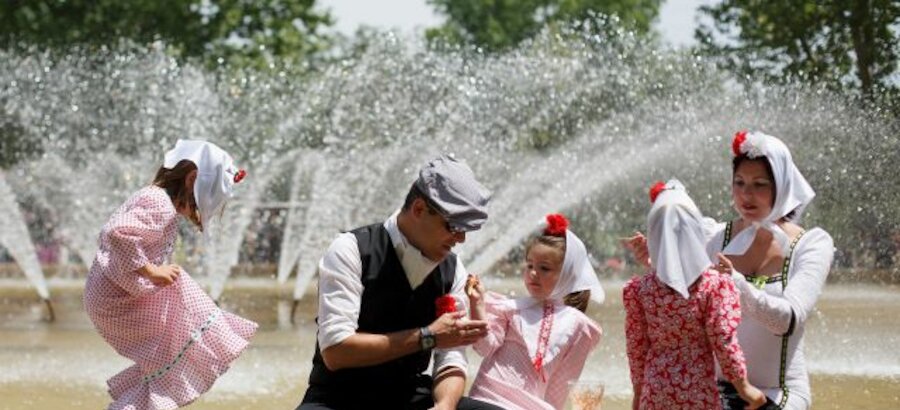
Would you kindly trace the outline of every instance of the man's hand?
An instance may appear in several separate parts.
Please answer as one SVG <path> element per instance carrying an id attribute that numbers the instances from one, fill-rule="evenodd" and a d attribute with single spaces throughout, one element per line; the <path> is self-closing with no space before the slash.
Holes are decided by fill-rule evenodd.
<path id="1" fill-rule="evenodd" d="M 467 312 L 458 311 L 444 314 L 427 327 L 435 335 L 436 345 L 437 348 L 451 348 L 461 346 L 470 345 L 485 335 L 487 331 L 487 322 L 482 320 L 469 320 L 464 317 Z"/>

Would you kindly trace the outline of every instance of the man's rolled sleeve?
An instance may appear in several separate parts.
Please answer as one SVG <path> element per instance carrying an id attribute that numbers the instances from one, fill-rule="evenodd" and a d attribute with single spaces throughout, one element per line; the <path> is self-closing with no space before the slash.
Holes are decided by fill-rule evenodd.
<path id="1" fill-rule="evenodd" d="M 465 375 L 467 372 L 468 364 L 464 346 L 456 348 L 444 349 L 436 349 L 434 353 L 434 374 L 438 374 L 446 368 L 449 367 L 455 367 L 461 370 Z"/>
<path id="2" fill-rule="evenodd" d="M 334 240 L 319 263 L 318 268 L 319 281 L 318 298 L 318 340 L 321 351 L 339 343 L 355 333 L 358 328 L 358 323 L 363 287 L 361 281 L 361 261 L 356 239 L 352 233 L 343 233 Z"/>

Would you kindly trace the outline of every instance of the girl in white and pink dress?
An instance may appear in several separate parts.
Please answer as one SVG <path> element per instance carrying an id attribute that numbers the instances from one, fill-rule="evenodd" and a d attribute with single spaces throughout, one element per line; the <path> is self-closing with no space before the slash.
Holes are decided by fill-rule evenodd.
<path id="1" fill-rule="evenodd" d="M 722 408 L 716 384 L 716 361 L 724 374 L 737 388 L 739 393 L 750 405 L 747 409 L 756 408 L 765 403 L 765 395 L 748 382 L 743 352 L 735 334 L 741 319 L 739 297 L 731 277 L 712 269 L 712 263 L 706 253 L 704 222 L 699 210 L 678 180 L 670 180 L 667 184 L 658 183 L 649 191 L 653 205 L 648 215 L 648 244 L 652 267 L 646 275 L 632 279 L 623 287 L 623 302 L 626 313 L 626 348 L 634 392 L 633 409 L 713 410 Z"/>
<path id="2" fill-rule="evenodd" d="M 202 229 L 208 227 L 212 216 L 220 211 L 231 194 L 233 185 L 244 177 L 244 171 L 235 169 L 230 155 L 209 142 L 179 140 L 174 149 L 166 154 L 164 164 L 158 171 L 152 185 L 138 191 L 115 211 L 100 233 L 100 246 L 90 270 L 85 288 L 84 305 L 90 318 L 100 334 L 117 352 L 136 363 L 108 380 L 109 392 L 113 400 L 108 409 L 175 409 L 189 404 L 210 388 L 247 346 L 257 327 L 256 323 L 220 310 L 207 294 L 178 265 L 168 264 L 176 237 L 178 214 L 184 216 Z"/>
<path id="3" fill-rule="evenodd" d="M 589 262 L 585 246 L 577 236 L 567 229 L 568 221 L 560 214 L 547 215 L 548 226 L 541 235 L 529 242 L 526 249 L 526 265 L 522 274 L 529 296 L 515 299 L 511 299 L 495 293 L 486 293 L 476 277 L 471 276 L 467 287 L 472 319 L 489 321 L 488 334 L 473 345 L 475 351 L 484 358 L 470 392 L 471 397 L 511 410 L 563 409 L 572 383 L 579 378 L 589 353 L 598 345 L 602 334 L 601 328 L 583 313 L 590 299 L 602 304 L 604 292 Z"/>

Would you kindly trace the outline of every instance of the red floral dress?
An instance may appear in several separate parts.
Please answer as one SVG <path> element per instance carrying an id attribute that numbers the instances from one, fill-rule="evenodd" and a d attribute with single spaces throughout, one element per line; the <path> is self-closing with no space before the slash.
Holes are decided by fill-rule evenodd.
<path id="1" fill-rule="evenodd" d="M 736 338 L 736 331 L 741 319 L 739 297 L 731 278 L 713 271 L 706 271 L 689 289 L 690 297 L 686 299 L 656 278 L 655 272 L 631 279 L 622 290 L 626 316 L 625 326 L 629 364 L 633 386 L 641 389 L 640 409 L 722 409 L 716 385 L 714 359 L 718 360 L 725 376 L 730 380 L 742 379 L 746 374 L 746 367 L 743 353 Z"/>

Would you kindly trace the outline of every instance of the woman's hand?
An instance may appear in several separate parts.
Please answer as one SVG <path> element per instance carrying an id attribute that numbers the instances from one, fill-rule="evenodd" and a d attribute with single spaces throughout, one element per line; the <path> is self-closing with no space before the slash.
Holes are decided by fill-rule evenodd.
<path id="1" fill-rule="evenodd" d="M 636 261 L 646 267 L 650 267 L 649 249 L 648 251 L 647 239 L 640 231 L 636 231 L 634 235 L 623 240 L 623 246 L 627 249 L 631 251 L 633 256 Z"/>
<path id="2" fill-rule="evenodd" d="M 757 388 L 749 383 L 746 378 L 734 384 L 739 396 L 749 404 L 744 408 L 747 410 L 754 410 L 766 404 L 767 400 L 765 395 Z"/>
<path id="3" fill-rule="evenodd" d="M 713 267 L 722 274 L 731 275 L 734 270 L 733 263 L 722 253 L 720 252 L 716 254 L 719 261 L 719 263 Z"/>
<path id="4" fill-rule="evenodd" d="M 743 274 L 735 269 L 730 259 L 720 252 L 716 254 L 719 261 L 720 262 L 712 267 L 724 275 L 731 276 L 732 279 L 736 281 L 740 280 L 744 280 Z"/>
<path id="5" fill-rule="evenodd" d="M 148 264 L 138 270 L 140 275 L 147 278 L 156 286 L 167 286 L 172 284 L 178 279 L 183 269 L 178 265 L 172 264 L 159 266 L 151 264 Z"/>

